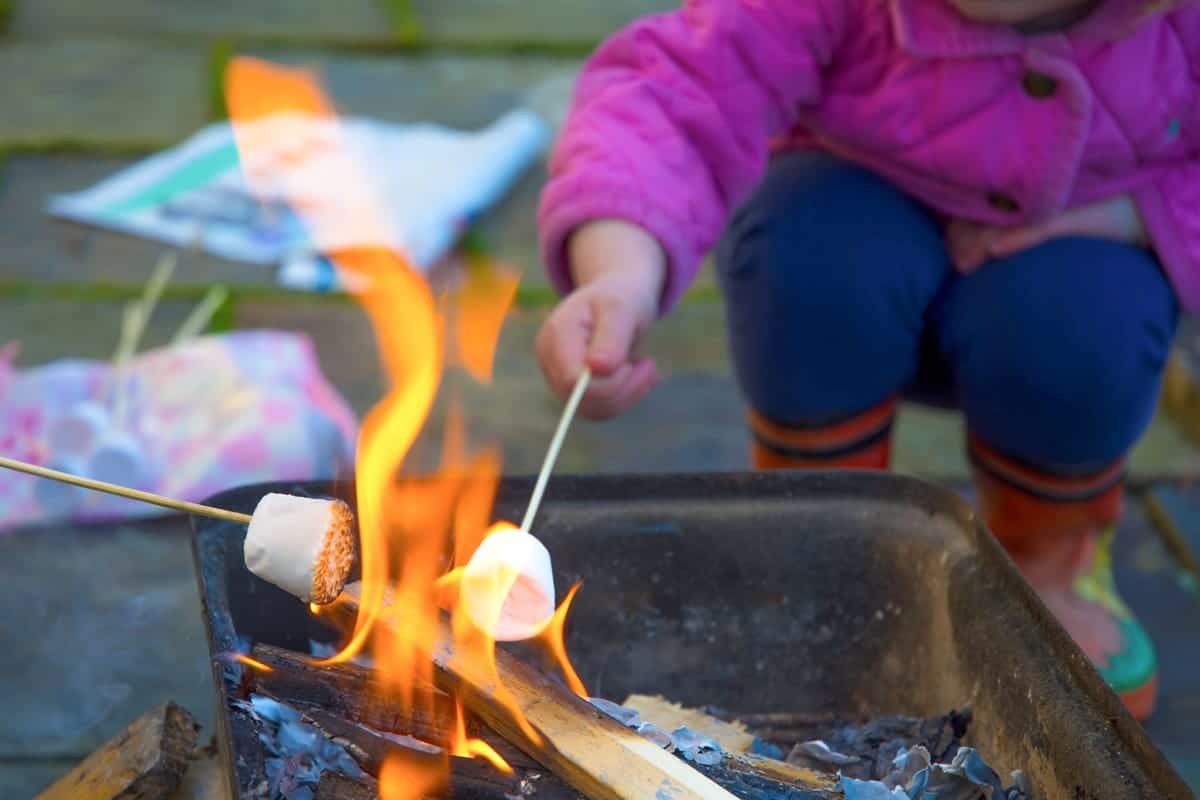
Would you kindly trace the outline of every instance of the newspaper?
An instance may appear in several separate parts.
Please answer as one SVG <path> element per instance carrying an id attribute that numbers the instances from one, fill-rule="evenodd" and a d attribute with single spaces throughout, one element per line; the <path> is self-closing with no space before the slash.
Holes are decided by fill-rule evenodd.
<path id="1" fill-rule="evenodd" d="M 342 247 L 386 246 L 402 254 L 418 268 L 427 269 L 447 253 L 464 227 L 500 199 L 525 170 L 543 154 L 551 133 L 543 119 L 532 111 L 517 108 L 480 131 L 466 132 L 431 124 L 392 124 L 364 118 L 340 119 L 333 134 L 328 120 L 294 118 L 268 120 L 268 133 L 255 148 L 254 195 L 250 190 L 231 124 L 213 123 L 176 147 L 149 157 L 81 192 L 50 197 L 50 215 L 183 248 L 195 247 L 225 259 L 276 268 L 278 281 L 292 287 L 319 291 L 339 288 L 325 255 Z M 357 169 L 345 175 L 347 156 Z M 365 216 L 380 220 L 380 224 L 363 225 Z M 246 129 L 238 127 L 244 146 Z"/>

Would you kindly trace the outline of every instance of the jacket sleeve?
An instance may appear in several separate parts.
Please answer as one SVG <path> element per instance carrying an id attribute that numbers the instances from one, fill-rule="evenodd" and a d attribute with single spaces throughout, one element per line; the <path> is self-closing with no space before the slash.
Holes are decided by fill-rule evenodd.
<path id="1" fill-rule="evenodd" d="M 1136 191 L 1134 196 L 1153 246 L 1171 280 L 1183 309 L 1190 314 L 1200 311 L 1200 159 L 1165 171 L 1153 181 Z"/>
<path id="2" fill-rule="evenodd" d="M 1200 110 L 1194 102 L 1182 125 L 1182 135 L 1188 138 L 1190 158 L 1158 173 L 1153 180 L 1134 191 L 1134 198 L 1153 247 L 1172 283 L 1183 310 L 1189 313 L 1200 312 Z M 1190 59 L 1190 91 L 1193 98 L 1200 96 L 1200 6 L 1178 2 L 1170 15 L 1170 26 Z"/>
<path id="3" fill-rule="evenodd" d="M 564 293 L 573 288 L 564 252 L 569 234 L 583 223 L 600 218 L 618 218 L 637 224 L 655 236 L 668 256 L 668 277 L 661 304 L 662 313 L 670 309 L 691 283 L 702 259 L 718 238 L 732 207 L 745 197 L 765 169 L 771 138 L 795 125 L 802 106 L 820 100 L 822 77 L 848 24 L 847 0 L 688 0 L 681 10 L 644 18 L 607 40 L 587 62 L 578 81 L 567 122 L 550 161 L 550 178 L 542 194 L 539 212 L 542 251 L 553 287 Z"/>

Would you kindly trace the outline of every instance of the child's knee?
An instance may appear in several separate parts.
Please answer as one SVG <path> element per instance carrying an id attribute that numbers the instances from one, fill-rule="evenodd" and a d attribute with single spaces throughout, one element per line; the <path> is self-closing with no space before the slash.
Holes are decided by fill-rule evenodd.
<path id="1" fill-rule="evenodd" d="M 825 331 L 824 317 L 856 324 L 886 325 L 890 321 L 879 316 L 902 316 L 907 327 L 916 327 L 949 269 L 943 241 L 931 214 L 918 203 L 870 171 L 820 152 L 799 152 L 774 161 L 755 193 L 736 211 L 717 252 L 718 275 L 731 306 L 758 306 L 761 313 L 763 304 L 784 304 L 791 315 L 805 314 Z"/>
<path id="2" fill-rule="evenodd" d="M 1135 443 L 1151 420 L 1176 324 L 1177 304 L 1167 281 L 1148 253 L 1105 242 L 1063 240 L 1025 258 L 991 263 L 970 280 L 961 283 L 942 327 L 964 406 L 973 428 L 990 443 L 1036 463 L 1052 465 L 1096 464 L 1119 458 Z"/>

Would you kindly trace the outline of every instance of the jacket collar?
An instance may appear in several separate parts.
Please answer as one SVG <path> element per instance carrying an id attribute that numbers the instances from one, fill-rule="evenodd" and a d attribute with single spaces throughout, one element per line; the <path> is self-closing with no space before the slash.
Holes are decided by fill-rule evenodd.
<path id="1" fill-rule="evenodd" d="M 934 58 L 966 58 L 1002 55 L 1023 52 L 1031 42 L 1064 35 L 1064 33 L 1025 36 L 1008 27 L 976 23 L 965 19 L 945 0 L 888 0 L 893 24 L 900 46 L 919 57 Z M 1112 40 L 1125 35 L 1150 18 L 1165 13 L 1190 0 L 1104 0 L 1100 7 L 1068 32 L 1071 37 L 1077 39 Z"/>

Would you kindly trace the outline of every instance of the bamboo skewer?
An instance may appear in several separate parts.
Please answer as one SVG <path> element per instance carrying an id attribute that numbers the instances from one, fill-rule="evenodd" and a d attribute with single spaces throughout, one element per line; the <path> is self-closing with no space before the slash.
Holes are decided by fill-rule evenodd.
<path id="1" fill-rule="evenodd" d="M 536 481 L 534 489 L 520 529 L 530 533 L 532 524 L 538 510 L 549 478 L 565 438 L 566 433 L 572 421 L 592 375 L 586 366 L 579 376 L 560 419 Z"/>
<path id="2" fill-rule="evenodd" d="M 171 345 L 179 345 L 198 337 L 209 326 L 216 311 L 224 304 L 228 297 L 228 290 L 222 286 L 214 286 L 206 294 L 202 300 L 192 311 L 182 324 L 171 341 Z"/>
<path id="3" fill-rule="evenodd" d="M 137 351 L 150 320 L 177 266 L 178 256 L 174 251 L 169 251 L 161 257 L 145 286 L 142 297 L 126 306 L 123 318 L 119 343 L 112 361 L 113 365 L 110 390 L 111 414 L 114 426 L 118 429 L 123 428 L 128 400 L 128 391 L 125 372 L 130 361 Z"/>
<path id="4" fill-rule="evenodd" d="M 204 516 L 248 525 L 252 519 L 250 515 L 219 508 L 174 499 L 135 489 L 77 476 L 67 473 L 0 456 L 0 467 L 9 469 L 39 477 L 65 483 L 199 516 Z"/>

